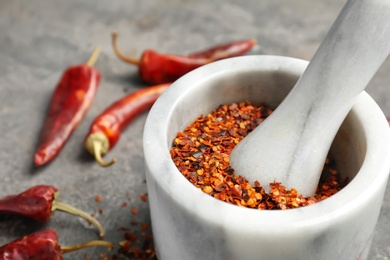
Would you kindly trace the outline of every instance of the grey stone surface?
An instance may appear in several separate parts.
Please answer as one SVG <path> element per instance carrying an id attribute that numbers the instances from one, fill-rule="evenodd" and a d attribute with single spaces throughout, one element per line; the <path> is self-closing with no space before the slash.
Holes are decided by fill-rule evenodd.
<path id="1" fill-rule="evenodd" d="M 114 29 L 120 33 L 119 44 L 124 53 L 139 55 L 143 49 L 152 48 L 162 52 L 183 53 L 202 49 L 211 45 L 241 38 L 256 38 L 259 44 L 250 54 L 269 54 L 296 57 L 310 60 L 345 1 L 329 0 L 301 0 L 293 1 L 283 0 L 247 1 L 227 0 L 203 1 L 175 0 L 155 1 L 117 0 L 112 1 L 40 0 L 32 1 L 2 0 L 0 6 L 0 196 L 17 193 L 35 184 L 52 184 L 60 189 L 62 201 L 96 215 L 108 231 L 106 239 L 116 244 L 123 239 L 123 232 L 118 228 L 127 227 L 139 233 L 140 225 L 132 226 L 130 222 L 149 223 L 148 204 L 140 200 L 138 194 L 146 192 L 142 149 L 142 131 L 146 114 L 139 117 L 127 128 L 117 145 L 108 156 L 118 158 L 117 164 L 109 168 L 100 168 L 85 151 L 82 144 L 92 121 L 103 109 L 117 99 L 146 85 L 138 80 L 136 68 L 119 61 L 112 52 L 110 34 Z M 57 158 L 47 166 L 37 169 L 33 167 L 32 161 L 51 94 L 63 70 L 68 66 L 85 62 L 95 46 L 100 46 L 103 52 L 95 66 L 102 72 L 102 81 L 92 106 Z M 97 238 L 95 229 L 77 218 L 57 211 L 49 223 L 41 224 L 20 218 L 0 216 L 0 244 L 45 227 L 53 227 L 58 231 L 61 245 L 69 245 Z M 369 259 L 390 259 L 390 227 L 388 223 L 390 216 L 390 186 L 388 186 L 372 245 Z M 386 115 L 390 115 L 390 95 L 387 90 L 390 79 L 390 60 L 388 59 L 366 89 L 378 103 Z M 64 259 L 82 259 L 87 255 L 99 260 L 99 254 L 104 249 L 88 249 L 67 255 Z M 132 206 L 141 211 L 137 216 L 129 212 Z M 94 201 L 97 194 L 103 198 L 101 203 Z M 127 203 L 126 207 L 121 206 L 123 202 Z M 104 211 L 99 214 L 99 207 Z"/>

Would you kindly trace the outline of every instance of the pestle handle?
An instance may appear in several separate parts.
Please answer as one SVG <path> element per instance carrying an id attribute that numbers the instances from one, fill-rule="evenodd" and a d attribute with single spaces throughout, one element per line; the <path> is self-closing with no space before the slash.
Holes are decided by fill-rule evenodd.
<path id="1" fill-rule="evenodd" d="M 257 128 L 240 142 L 233 150 L 230 156 L 230 162 L 236 172 L 251 181 L 259 180 L 263 187 L 276 180 L 289 188 L 295 188 L 305 196 L 312 196 L 318 184 L 324 162 L 332 142 L 341 124 L 352 107 L 357 97 L 365 88 L 390 53 L 390 1 L 382 0 L 348 0 L 312 59 L 304 73 L 287 97 L 271 115 Z"/>

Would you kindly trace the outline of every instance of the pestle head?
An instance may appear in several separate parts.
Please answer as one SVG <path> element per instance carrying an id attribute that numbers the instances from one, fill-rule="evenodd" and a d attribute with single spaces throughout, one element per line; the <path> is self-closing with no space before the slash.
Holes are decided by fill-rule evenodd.
<path id="1" fill-rule="evenodd" d="M 251 181 L 258 180 L 264 187 L 273 181 L 281 182 L 287 189 L 295 188 L 301 194 L 305 196 L 313 196 L 316 189 L 327 154 L 334 138 L 341 124 L 357 99 L 390 53 L 390 28 L 387 21 L 390 16 L 390 4 L 384 0 L 369 0 L 355 1 L 349 0 L 345 5 L 303 74 L 290 93 L 275 111 L 265 121 L 234 148 L 230 155 L 230 162 L 236 172 Z"/>

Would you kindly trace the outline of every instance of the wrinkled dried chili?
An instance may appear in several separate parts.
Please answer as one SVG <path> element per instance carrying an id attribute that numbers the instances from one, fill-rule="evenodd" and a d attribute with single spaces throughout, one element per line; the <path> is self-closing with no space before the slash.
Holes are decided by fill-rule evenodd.
<path id="1" fill-rule="evenodd" d="M 55 230 L 51 229 L 47 229 L 45 230 L 39 231 L 15 240 L 7 244 L 0 247 L 0 259 L 5 260 L 26 260 L 24 259 L 33 260 L 59 260 L 63 259 L 62 255 L 73 251 L 78 250 L 89 247 L 98 246 L 102 246 L 106 247 L 110 250 L 112 250 L 113 246 L 111 243 L 104 241 L 99 240 L 97 241 L 91 241 L 84 243 L 71 246 L 60 246 L 58 242 L 58 236 Z"/>
<path id="2" fill-rule="evenodd" d="M 140 59 L 125 56 L 125 55 L 120 52 L 117 46 L 117 34 L 115 31 L 112 35 L 112 43 L 114 51 L 118 58 L 125 62 L 138 66 L 138 71 L 141 79 L 150 84 L 156 84 L 172 82 L 187 73 L 201 66 L 217 60 L 233 57 L 240 56 L 246 53 L 256 45 L 256 40 L 252 39 L 248 40 L 244 40 L 234 41 L 223 44 L 201 51 L 186 55 L 161 54 L 153 50 L 144 50 Z"/>
<path id="3" fill-rule="evenodd" d="M 45 222 L 49 220 L 53 212 L 57 210 L 66 212 L 84 218 L 96 226 L 99 231 L 99 235 L 101 239 L 104 237 L 105 232 L 102 226 L 97 220 L 88 214 L 67 204 L 58 201 L 59 192 L 57 188 L 49 185 L 36 185 L 16 195 L 10 195 L 0 199 L 0 214 L 12 214 L 27 217 L 41 222 Z"/>
<path id="4" fill-rule="evenodd" d="M 268 194 L 257 180 L 251 185 L 247 179 L 234 173 L 234 169 L 229 166 L 229 155 L 232 149 L 247 135 L 260 124 L 273 111 L 268 107 L 263 105 L 256 107 L 249 102 L 241 102 L 228 105 L 222 105 L 211 113 L 204 117 L 200 117 L 187 127 L 183 132 L 179 132 L 173 143 L 170 153 L 175 164 L 179 170 L 193 185 L 209 195 L 226 202 L 240 206 L 261 209 L 287 209 L 310 205 L 325 199 L 339 191 L 342 187 L 339 181 L 339 175 L 331 161 L 328 159 L 324 168 L 320 183 L 314 197 L 303 197 L 294 189 L 288 190 L 279 182 L 270 183 L 270 188 Z"/>
<path id="5" fill-rule="evenodd" d="M 90 130 L 85 140 L 85 147 L 95 158 L 99 165 L 104 167 L 109 166 L 115 163 L 115 158 L 107 162 L 103 161 L 102 156 L 114 147 L 120 137 L 121 131 L 129 125 L 136 116 L 150 109 L 151 107 L 157 99 L 171 84 L 167 83 L 141 89 L 126 96 L 115 102 L 111 105 L 99 115 L 96 118 L 90 126 Z"/>
<path id="6" fill-rule="evenodd" d="M 92 103 L 100 81 L 100 74 L 98 70 L 92 67 L 96 60 L 100 52 L 97 47 L 92 55 L 86 64 L 69 67 L 63 74 L 52 95 L 51 101 L 46 118 L 41 131 L 41 139 L 34 157 L 34 162 L 36 166 L 41 166 L 52 160 L 57 156 L 68 139 L 78 125 Z"/>

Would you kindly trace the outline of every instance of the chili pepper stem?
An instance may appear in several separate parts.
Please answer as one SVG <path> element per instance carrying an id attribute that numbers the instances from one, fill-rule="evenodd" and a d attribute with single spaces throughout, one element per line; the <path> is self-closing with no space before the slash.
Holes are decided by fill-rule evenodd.
<path id="1" fill-rule="evenodd" d="M 99 238 L 102 239 L 104 238 L 105 232 L 103 228 L 99 222 L 94 218 L 90 215 L 74 207 L 64 203 L 54 200 L 52 206 L 52 212 L 56 210 L 58 210 L 84 218 L 96 226 L 99 231 Z"/>
<path id="2" fill-rule="evenodd" d="M 89 247 L 98 246 L 103 246 L 107 247 L 110 252 L 113 248 L 114 247 L 112 243 L 105 241 L 98 240 L 94 240 L 84 243 L 82 243 L 70 246 L 61 246 L 61 250 L 62 254 L 63 254 L 75 251 L 81 249 Z"/>
<path id="3" fill-rule="evenodd" d="M 100 132 L 96 132 L 88 136 L 86 140 L 85 145 L 86 149 L 94 156 L 99 165 L 103 167 L 107 167 L 110 166 L 116 162 L 116 159 L 114 158 L 107 162 L 106 162 L 102 159 L 102 155 L 106 154 L 108 152 L 109 148 L 109 142 L 108 138 L 104 134 Z"/>
<path id="4" fill-rule="evenodd" d="M 112 32 L 111 37 L 112 35 L 112 43 L 113 49 L 117 57 L 123 61 L 129 63 L 136 65 L 138 65 L 140 64 L 140 60 L 138 59 L 126 56 L 122 53 L 120 51 L 117 45 L 117 41 L 118 33 L 116 32 Z"/>
<path id="5" fill-rule="evenodd" d="M 100 54 L 100 48 L 96 47 L 93 52 L 89 59 L 88 60 L 86 64 L 87 66 L 92 67 L 94 65 L 98 58 Z"/>

